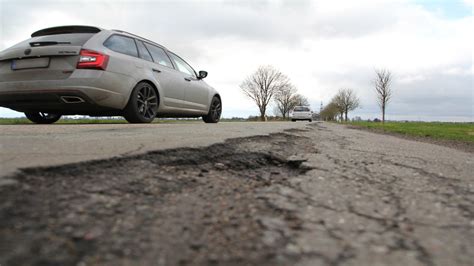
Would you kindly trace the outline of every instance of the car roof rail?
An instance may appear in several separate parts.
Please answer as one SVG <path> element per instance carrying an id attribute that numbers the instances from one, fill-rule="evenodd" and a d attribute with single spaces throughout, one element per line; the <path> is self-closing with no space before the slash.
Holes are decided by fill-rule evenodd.
<path id="1" fill-rule="evenodd" d="M 156 45 L 167 50 L 168 50 L 167 48 L 162 45 L 159 44 L 155 42 L 140 36 L 126 31 L 114 29 L 111 30 L 113 31 L 123 33 L 130 35 L 135 37 L 146 41 Z"/>

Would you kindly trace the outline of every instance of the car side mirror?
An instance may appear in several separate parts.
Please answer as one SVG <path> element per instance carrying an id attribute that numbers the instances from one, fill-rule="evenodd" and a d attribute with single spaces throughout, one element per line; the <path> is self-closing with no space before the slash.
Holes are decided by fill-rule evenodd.
<path id="1" fill-rule="evenodd" d="M 207 71 L 201 71 L 203 70 L 199 71 L 198 79 L 199 77 L 199 79 L 203 79 L 207 77 L 208 73 Z"/>

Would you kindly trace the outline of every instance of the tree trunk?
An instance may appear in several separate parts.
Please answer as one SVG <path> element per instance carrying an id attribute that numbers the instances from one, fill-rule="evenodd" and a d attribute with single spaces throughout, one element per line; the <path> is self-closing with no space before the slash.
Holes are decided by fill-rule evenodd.
<path id="1" fill-rule="evenodd" d="M 348 111 L 346 111 L 345 114 L 345 122 L 349 121 L 348 120 Z"/>
<path id="2" fill-rule="evenodd" d="M 382 104 L 382 122 L 384 125 L 385 119 L 385 104 Z"/>

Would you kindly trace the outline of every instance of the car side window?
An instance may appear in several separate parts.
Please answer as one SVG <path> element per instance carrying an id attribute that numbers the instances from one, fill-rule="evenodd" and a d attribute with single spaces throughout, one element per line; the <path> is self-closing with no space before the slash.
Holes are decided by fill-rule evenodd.
<path id="1" fill-rule="evenodd" d="M 169 58 L 166 54 L 166 53 L 163 49 L 156 46 L 145 43 L 146 48 L 149 50 L 153 59 L 153 61 L 161 65 L 168 67 L 173 68 L 173 66 Z"/>
<path id="2" fill-rule="evenodd" d="M 195 73 L 192 67 L 183 60 L 174 54 L 172 53 L 170 53 L 170 55 L 174 62 L 180 72 L 187 74 L 191 76 L 196 77 Z"/>
<path id="3" fill-rule="evenodd" d="M 126 37 L 126 36 L 117 35 L 113 35 L 107 39 L 104 43 L 104 46 L 116 52 L 138 57 L 138 54 L 137 47 L 133 38 Z"/>
<path id="4" fill-rule="evenodd" d="M 136 40 L 137 45 L 139 53 L 139 57 L 146 60 L 150 61 L 154 61 L 153 60 L 149 52 L 145 46 L 144 45 L 142 41 L 138 40 Z"/>

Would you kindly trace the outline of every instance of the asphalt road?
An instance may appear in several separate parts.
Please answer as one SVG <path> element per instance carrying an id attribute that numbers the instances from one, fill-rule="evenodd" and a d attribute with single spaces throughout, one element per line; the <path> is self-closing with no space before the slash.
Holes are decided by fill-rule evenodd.
<path id="1" fill-rule="evenodd" d="M 38 166 L 47 166 L 91 160 L 103 159 L 112 157 L 137 154 L 153 150 L 187 147 L 193 147 L 206 146 L 223 141 L 228 138 L 233 138 L 267 134 L 281 131 L 290 128 L 304 127 L 305 122 L 292 123 L 284 122 L 261 123 L 235 122 L 229 123 L 207 124 L 200 122 L 185 122 L 173 124 L 80 124 L 28 125 L 0 125 L 0 177 L 11 173 L 19 168 Z"/>
<path id="2" fill-rule="evenodd" d="M 247 124 L 214 126 L 214 131 L 202 129 L 203 125 L 184 125 L 193 132 L 185 134 L 194 148 L 184 147 L 54 167 L 26 169 L 9 178 L 15 181 L 0 186 L 0 265 L 302 265 L 474 265 L 474 160 L 472 154 L 440 146 L 352 129 L 339 125 L 323 123 Z M 203 147 L 198 140 L 210 138 L 199 133 L 225 135 L 218 129 L 247 127 L 246 137 L 229 139 L 224 142 Z M 123 125 L 128 142 L 137 137 L 136 131 Z M 275 133 L 262 136 L 264 128 Z M 261 127 L 257 133 L 253 126 Z M 300 128 L 283 130 L 295 126 Z"/>

